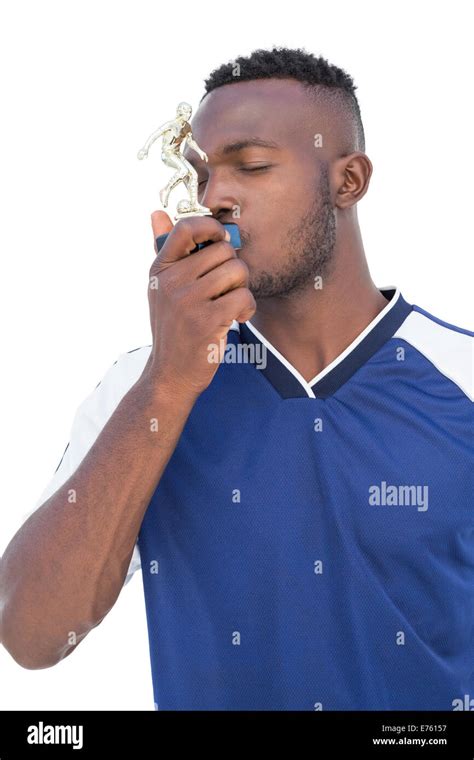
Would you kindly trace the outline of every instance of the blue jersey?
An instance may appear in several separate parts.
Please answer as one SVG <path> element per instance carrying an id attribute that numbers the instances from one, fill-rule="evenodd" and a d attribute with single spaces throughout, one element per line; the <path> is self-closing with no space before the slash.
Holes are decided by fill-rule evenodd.
<path id="1" fill-rule="evenodd" d="M 435 319 L 391 289 L 386 308 L 343 355 L 308 384 L 249 322 L 229 332 L 227 353 L 209 388 L 200 396 L 145 514 L 139 537 L 156 708 L 168 710 L 452 710 L 455 699 L 474 694 L 474 570 L 472 334 Z"/>
<path id="2" fill-rule="evenodd" d="M 141 562 L 155 703 L 159 710 L 453 710 L 474 696 L 474 563 L 472 333 L 445 323 L 405 301 L 397 288 L 382 289 L 388 305 L 341 355 L 309 382 L 248 322 L 232 325 L 223 359 L 210 386 L 199 397 L 145 513 L 127 580 Z M 152 348 L 146 346 L 123 355 L 88 400 L 86 413 L 75 418 L 77 431 L 83 419 L 102 418 L 79 446 L 80 433 L 75 434 L 62 464 L 63 478 L 73 469 L 125 392 L 139 378 Z"/>

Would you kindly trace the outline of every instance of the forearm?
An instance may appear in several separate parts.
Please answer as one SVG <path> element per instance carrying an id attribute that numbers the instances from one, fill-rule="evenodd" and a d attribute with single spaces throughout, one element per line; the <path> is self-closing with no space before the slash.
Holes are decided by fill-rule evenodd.
<path id="1" fill-rule="evenodd" d="M 160 138 L 163 134 L 163 130 L 159 129 L 151 135 L 150 136 L 147 140 L 145 144 L 144 149 L 148 151 L 155 141 Z"/>
<path id="2" fill-rule="evenodd" d="M 189 148 L 195 151 L 200 157 L 202 152 L 199 146 L 194 140 L 195 139 L 188 139 L 187 142 Z"/>
<path id="3" fill-rule="evenodd" d="M 88 632 L 99 623 L 111 609 L 121 590 L 144 514 L 165 467 L 175 448 L 194 401 L 150 382 L 145 373 L 122 400 L 76 471 L 23 525 L 8 545 L 0 563 L 0 634 L 2 642 L 18 663 L 31 668 L 49 667 L 68 655 Z"/>

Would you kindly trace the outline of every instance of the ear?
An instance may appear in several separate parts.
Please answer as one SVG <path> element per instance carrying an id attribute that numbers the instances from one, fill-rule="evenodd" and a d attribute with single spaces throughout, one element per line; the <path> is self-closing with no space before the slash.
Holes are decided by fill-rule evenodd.
<path id="1" fill-rule="evenodd" d="M 358 203 L 365 194 L 368 188 L 373 169 L 372 163 L 365 153 L 359 152 L 354 152 L 335 161 L 332 170 L 334 186 L 336 191 L 335 200 L 335 206 L 342 209 L 351 207 Z"/>

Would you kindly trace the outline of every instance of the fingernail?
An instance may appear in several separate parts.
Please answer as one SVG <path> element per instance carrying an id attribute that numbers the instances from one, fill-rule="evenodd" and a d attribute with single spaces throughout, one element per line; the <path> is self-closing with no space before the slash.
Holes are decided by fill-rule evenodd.
<path id="1" fill-rule="evenodd" d="M 227 229 L 225 232 L 225 239 L 228 241 L 230 241 L 231 237 L 229 232 Z"/>

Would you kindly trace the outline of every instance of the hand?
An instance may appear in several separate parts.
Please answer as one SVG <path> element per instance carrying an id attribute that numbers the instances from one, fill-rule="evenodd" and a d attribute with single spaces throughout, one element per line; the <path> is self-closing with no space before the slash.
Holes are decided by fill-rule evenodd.
<path id="1" fill-rule="evenodd" d="M 148 155 L 148 150 L 144 149 L 142 149 L 138 152 L 137 157 L 137 158 L 141 160 L 147 157 Z"/>
<path id="2" fill-rule="evenodd" d="M 203 151 L 201 151 L 200 154 L 201 159 L 207 162 L 208 162 L 208 158 L 207 154 Z"/>
<path id="3" fill-rule="evenodd" d="M 256 311 L 255 300 L 248 287 L 249 273 L 247 265 L 237 257 L 236 251 L 228 241 L 228 233 L 220 222 L 208 216 L 181 219 L 174 226 L 165 211 L 155 211 L 152 215 L 153 238 L 169 232 L 168 238 L 151 266 L 148 294 L 153 346 L 151 354 L 144 372 L 153 385 L 163 384 L 173 392 L 195 400 L 210 383 L 224 354 L 227 334 L 234 318 L 241 323 L 249 319 Z M 190 251 L 199 243 L 212 240 L 211 244 L 191 255 Z"/>

